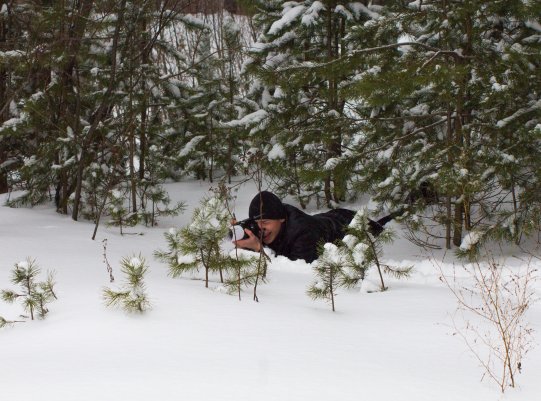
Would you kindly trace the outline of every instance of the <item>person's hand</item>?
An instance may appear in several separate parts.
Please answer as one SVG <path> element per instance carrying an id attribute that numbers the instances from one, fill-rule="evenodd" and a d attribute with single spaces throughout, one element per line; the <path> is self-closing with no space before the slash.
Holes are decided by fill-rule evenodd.
<path id="1" fill-rule="evenodd" d="M 244 229 L 245 232 L 248 236 L 248 238 L 235 241 L 233 241 L 236 247 L 244 248 L 253 250 L 254 251 L 259 252 L 261 249 L 261 244 L 258 238 L 254 235 L 252 231 L 248 229 Z"/>

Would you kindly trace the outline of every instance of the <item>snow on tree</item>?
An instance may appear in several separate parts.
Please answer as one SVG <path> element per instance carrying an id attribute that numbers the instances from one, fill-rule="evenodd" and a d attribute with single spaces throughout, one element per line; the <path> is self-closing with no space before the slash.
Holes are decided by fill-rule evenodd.
<path id="1" fill-rule="evenodd" d="M 177 96 L 181 91 L 178 70 L 171 74 L 166 72 L 168 66 L 176 60 L 183 70 L 186 66 L 184 55 L 169 44 L 166 33 L 183 22 L 178 11 L 166 10 L 167 4 L 144 0 L 118 1 L 113 5 L 101 1 L 77 3 L 69 17 L 63 4 L 50 4 L 37 8 L 23 1 L 9 6 L 9 16 L 17 15 L 17 23 L 10 24 L 10 45 L 15 53 L 26 54 L 14 68 L 8 67 L 4 74 L 12 78 L 1 81 L 7 85 L 0 93 L 2 102 L 9 98 L 9 119 L 1 118 L 0 152 L 1 176 L 11 178 L 10 185 L 23 187 L 26 191 L 9 203 L 14 206 L 33 205 L 50 200 L 52 191 L 58 212 L 71 215 L 76 220 L 81 216 L 99 222 L 109 193 L 119 189 L 131 214 L 146 210 L 149 194 L 156 194 L 160 183 L 171 170 L 172 163 L 164 149 L 168 147 L 170 138 L 163 133 L 172 126 L 170 110 L 174 110 L 180 100 Z M 151 150 L 153 146 L 161 149 L 157 152 Z"/>
<path id="2" fill-rule="evenodd" d="M 37 281 L 41 271 L 34 259 L 29 259 L 16 263 L 12 272 L 11 282 L 21 288 L 18 290 L 2 290 L 1 295 L 3 300 L 10 303 L 20 300 L 26 312 L 30 313 L 31 320 L 34 320 L 35 314 L 40 318 L 44 319 L 49 311 L 47 304 L 57 299 L 54 289 L 54 273 L 48 272 L 46 280 L 41 282 Z"/>
<path id="3" fill-rule="evenodd" d="M 269 154 L 266 172 L 276 180 L 276 192 L 295 194 L 303 207 L 315 195 L 328 205 L 345 200 L 350 171 L 339 163 L 348 153 L 347 148 L 350 144 L 357 125 L 348 110 L 349 95 L 342 90 L 343 85 L 363 68 L 359 65 L 357 71 L 335 68 L 335 63 L 350 51 L 348 45 L 348 36 L 353 26 L 365 24 L 378 14 L 354 2 L 329 0 L 300 2 L 274 1 L 260 8 L 265 11 L 253 18 L 261 24 L 263 33 L 250 51 L 252 59 L 246 65 L 246 70 L 256 77 L 250 94 L 268 114 L 267 121 L 254 129 L 251 134 L 265 154 Z"/>
<path id="4" fill-rule="evenodd" d="M 148 265 L 145 259 L 140 255 L 134 256 L 124 257 L 121 261 L 121 270 L 125 277 L 125 282 L 121 289 L 115 290 L 108 288 L 104 288 L 103 293 L 103 297 L 107 306 L 119 306 L 128 312 L 137 312 L 142 313 L 150 308 L 150 302 L 147 295 L 144 281 L 145 275 L 148 271 Z"/>
<path id="5" fill-rule="evenodd" d="M 333 313 L 335 310 L 335 298 L 337 293 L 337 289 L 341 287 L 351 287 L 361 280 L 364 274 L 364 270 L 357 270 L 360 266 L 356 264 L 342 248 L 332 243 L 327 243 L 323 245 L 323 250 L 320 256 L 314 263 L 315 281 L 307 288 L 307 294 L 313 299 L 324 299 L 330 303 Z"/>
<path id="6" fill-rule="evenodd" d="M 156 257 L 169 265 L 169 272 L 172 277 L 178 277 L 184 273 L 198 270 L 202 267 L 205 271 L 205 287 L 208 287 L 210 273 L 219 273 L 223 283 L 223 271 L 229 267 L 229 257 L 222 252 L 220 245 L 228 233 L 229 217 L 222 201 L 217 197 L 202 199 L 200 207 L 195 209 L 190 224 L 180 230 L 172 229 L 164 235 L 168 245 L 168 251 L 159 250 L 154 253 Z"/>
<path id="7" fill-rule="evenodd" d="M 319 257 L 313 264 L 316 280 L 308 287 L 307 294 L 314 299 L 324 299 L 331 303 L 332 310 L 335 311 L 335 298 L 339 287 L 352 288 L 365 278 L 366 272 L 374 265 L 377 269 L 381 284 L 381 291 L 387 290 L 383 280 L 382 271 L 399 278 L 408 277 L 411 271 L 411 267 L 403 268 L 394 267 L 382 262 L 382 244 L 392 241 L 392 232 L 386 228 L 377 236 L 372 235 L 366 210 L 359 210 L 350 223 L 347 230 L 348 234 L 344 238 L 333 243 L 327 243 L 322 246 Z"/>
<path id="8" fill-rule="evenodd" d="M 366 121 L 352 150 L 350 162 L 356 161 L 358 176 L 358 189 L 372 192 L 381 207 L 402 208 L 409 211 L 409 221 L 417 239 L 435 246 L 438 237 L 445 236 L 446 247 L 459 246 L 466 233 L 473 230 L 486 233 L 483 238 L 496 237 L 519 240 L 521 234 L 539 226 L 539 192 L 532 187 L 538 185 L 540 166 L 535 126 L 539 123 L 539 86 L 530 83 L 541 82 L 539 74 L 539 41 L 532 40 L 538 33 L 531 22 L 541 11 L 538 3 L 494 1 L 450 2 L 393 2 L 382 12 L 381 17 L 352 31 L 351 40 L 374 38 L 373 47 L 356 47 L 339 63 L 354 69 L 357 63 L 367 63 L 370 67 L 350 83 L 348 91 L 360 98 L 355 111 Z M 423 211 L 430 205 L 427 218 L 414 218 L 416 211 Z"/>

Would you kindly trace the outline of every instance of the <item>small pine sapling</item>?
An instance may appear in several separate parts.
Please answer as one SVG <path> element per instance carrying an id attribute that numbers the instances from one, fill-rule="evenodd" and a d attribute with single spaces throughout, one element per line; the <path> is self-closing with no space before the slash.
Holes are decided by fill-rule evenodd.
<path id="1" fill-rule="evenodd" d="M 372 235 L 370 229 L 370 222 L 364 210 L 360 210 L 353 218 L 348 228 L 348 234 L 340 241 L 325 244 L 319 251 L 320 257 L 314 262 L 315 281 L 309 286 L 307 293 L 311 298 L 328 300 L 335 312 L 335 300 L 337 288 L 352 288 L 365 278 L 365 273 L 373 264 L 377 267 L 381 282 L 381 291 L 388 289 L 384 284 L 382 270 L 397 277 L 407 277 L 411 271 L 412 267 L 402 268 L 393 267 L 381 262 L 381 244 L 392 240 L 392 233 L 385 229 L 377 236 Z"/>
<path id="2" fill-rule="evenodd" d="M 108 210 L 110 216 L 110 220 L 106 224 L 110 226 L 115 226 L 119 227 L 121 236 L 124 234 L 123 227 L 133 227 L 137 222 L 137 214 L 130 213 L 128 209 L 124 206 L 124 198 L 122 194 L 117 190 L 113 190 L 110 194 L 110 202 Z"/>
<path id="3" fill-rule="evenodd" d="M 12 272 L 11 282 L 20 286 L 20 291 L 6 290 L 1 290 L 2 299 L 7 302 L 12 303 L 20 299 L 26 312 L 30 313 L 31 320 L 34 320 L 35 312 L 39 318 L 44 318 L 49 311 L 47 307 L 48 303 L 58 298 L 54 291 L 54 276 L 52 272 L 48 272 L 46 280 L 41 282 L 36 281 L 41 271 L 34 260 L 28 258 L 27 260 L 16 263 Z"/>
<path id="4" fill-rule="evenodd" d="M 205 269 L 205 287 L 208 288 L 209 272 L 219 272 L 223 283 L 223 270 L 227 268 L 229 260 L 228 256 L 223 254 L 220 248 L 220 244 L 227 234 L 228 230 L 229 220 L 222 200 L 216 196 L 201 201 L 201 207 L 195 209 L 191 223 L 179 231 L 172 229 L 165 236 L 169 249 L 168 251 L 156 251 L 155 256 L 169 265 L 171 277 L 178 277 L 187 272 L 198 271 L 201 266 Z"/>
<path id="5" fill-rule="evenodd" d="M 141 313 L 150 308 L 150 303 L 147 296 L 144 281 L 144 276 L 148 270 L 148 266 L 145 259 L 140 255 L 138 256 L 126 257 L 121 260 L 121 270 L 125 277 L 125 284 L 118 292 L 106 287 L 103 292 L 103 296 L 107 306 L 121 306 L 126 312 L 139 312 Z"/>
<path id="6" fill-rule="evenodd" d="M 308 287 L 307 294 L 313 299 L 324 299 L 330 303 L 334 313 L 335 309 L 335 304 L 336 290 L 341 287 L 346 288 L 354 287 L 358 282 L 364 278 L 364 274 L 365 266 L 356 262 L 352 255 L 344 245 L 338 245 L 331 243 L 325 243 L 320 252 L 320 256 L 314 265 L 315 281 Z"/>
<path id="7" fill-rule="evenodd" d="M 164 216 L 177 216 L 185 210 L 186 206 L 185 202 L 178 202 L 171 206 L 171 199 L 163 187 L 158 185 L 149 185 L 145 187 L 142 196 L 142 208 L 139 212 L 139 220 L 144 222 L 146 226 L 154 226 L 158 224 L 157 218 Z"/>
<path id="8" fill-rule="evenodd" d="M 237 293 L 240 301 L 241 290 L 243 286 L 255 286 L 259 280 L 265 281 L 265 274 L 267 267 L 268 259 L 260 254 L 255 254 L 250 251 L 235 249 L 234 254 L 229 257 L 228 262 L 228 271 L 231 273 L 225 281 L 225 285 L 230 294 Z"/>
<path id="9" fill-rule="evenodd" d="M 354 217 L 348 227 L 348 233 L 342 241 L 345 246 L 345 250 L 359 267 L 364 271 L 374 264 L 377 268 L 380 280 L 380 287 L 381 291 L 387 290 L 383 278 L 383 272 L 398 278 L 404 278 L 409 277 L 412 267 L 401 268 L 382 263 L 381 259 L 382 251 L 382 244 L 393 242 L 393 233 L 387 229 L 383 230 L 379 235 L 375 236 L 371 234 L 370 225 L 370 221 L 365 210 L 360 210 Z"/>
<path id="10" fill-rule="evenodd" d="M 224 285 L 230 294 L 237 293 L 240 301 L 241 299 L 242 286 L 252 286 L 254 293 L 254 300 L 258 302 L 257 291 L 257 287 L 260 281 L 264 283 L 266 278 L 266 274 L 270 258 L 266 254 L 263 247 L 257 256 L 251 251 L 243 250 L 236 247 L 224 261 L 224 269 L 229 273 L 225 280 Z M 224 212 L 232 219 L 236 219 L 231 207 L 231 202 L 235 199 L 231 193 L 231 188 L 227 187 L 225 181 L 221 181 L 213 191 L 216 197 L 222 201 L 224 208 Z M 231 239 L 235 239 L 235 235 L 231 230 L 230 235 Z M 257 187 L 261 188 L 260 182 Z"/>

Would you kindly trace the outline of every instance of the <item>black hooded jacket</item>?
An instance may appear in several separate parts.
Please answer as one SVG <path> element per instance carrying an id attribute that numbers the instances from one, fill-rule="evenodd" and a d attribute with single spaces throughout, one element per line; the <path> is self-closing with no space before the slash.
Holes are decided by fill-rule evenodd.
<path id="1" fill-rule="evenodd" d="M 275 251 L 277 255 L 282 255 L 292 260 L 303 259 L 309 263 L 318 258 L 318 246 L 322 245 L 327 242 L 333 242 L 344 237 L 345 233 L 345 229 L 354 217 L 356 212 L 348 209 L 335 209 L 328 212 L 312 215 L 308 215 L 297 208 L 287 204 L 283 204 L 286 211 L 286 218 L 277 237 L 272 243 L 267 245 L 271 249 Z"/>

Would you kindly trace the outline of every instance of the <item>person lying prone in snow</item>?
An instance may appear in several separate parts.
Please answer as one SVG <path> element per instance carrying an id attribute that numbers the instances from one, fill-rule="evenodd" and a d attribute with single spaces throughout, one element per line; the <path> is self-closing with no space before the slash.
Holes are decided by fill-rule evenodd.
<path id="1" fill-rule="evenodd" d="M 345 236 L 345 229 L 357 212 L 347 209 L 334 209 L 324 213 L 309 215 L 294 206 L 284 203 L 273 193 L 266 191 L 262 191 L 253 198 L 249 207 L 249 219 L 255 221 L 259 230 L 258 235 L 248 228 L 244 228 L 247 238 L 233 241 L 237 247 L 259 252 L 264 244 L 278 255 L 282 255 L 292 260 L 303 259 L 309 263 L 318 258 L 318 247 L 321 243 L 332 242 Z M 378 236 L 382 231 L 385 224 L 394 218 L 393 213 L 377 221 L 369 220 L 371 234 Z"/>

